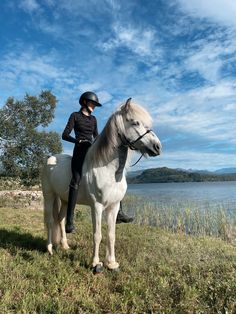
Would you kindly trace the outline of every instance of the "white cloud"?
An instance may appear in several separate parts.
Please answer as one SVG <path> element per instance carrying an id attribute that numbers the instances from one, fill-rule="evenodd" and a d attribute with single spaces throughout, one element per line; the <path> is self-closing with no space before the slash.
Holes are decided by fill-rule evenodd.
<path id="1" fill-rule="evenodd" d="M 40 9 L 40 6 L 36 0 L 21 0 L 21 2 L 19 4 L 20 8 L 21 8 L 25 11 L 30 13 L 34 11 L 38 11 L 36 10 Z"/>
<path id="2" fill-rule="evenodd" d="M 196 71 L 205 79 L 212 82 L 217 82 L 221 77 L 221 71 L 224 65 L 235 59 L 236 46 L 235 41 L 235 34 L 227 34 L 227 32 L 221 33 L 226 37 L 222 40 L 213 37 L 213 38 L 203 40 L 195 41 L 192 45 L 189 52 L 187 51 L 185 55 L 184 67 L 189 71 Z M 230 39 L 227 37 L 230 36 Z"/>
<path id="3" fill-rule="evenodd" d="M 21 52 L 21 48 L 15 47 L 14 52 L 10 52 L 2 57 L 0 61 L 0 88 L 1 92 L 0 99 L 0 104 L 3 105 L 9 96 L 13 96 L 17 98 L 22 98 L 26 93 L 37 95 L 43 89 L 50 89 L 57 97 L 59 101 L 57 108 L 56 116 L 55 120 L 51 126 L 56 128 L 61 127 L 62 123 L 66 123 L 67 116 L 72 112 L 79 109 L 78 100 L 82 92 L 89 90 L 95 91 L 98 95 L 100 102 L 104 104 L 111 102 L 109 106 L 105 112 L 101 110 L 97 111 L 96 115 L 102 115 L 99 119 L 99 129 L 108 117 L 109 113 L 113 111 L 113 95 L 109 94 L 110 75 L 108 76 L 109 82 L 105 80 L 97 81 L 91 81 L 86 77 L 84 73 L 78 71 L 76 67 L 71 67 L 61 66 L 62 59 L 53 51 L 47 54 L 41 54 L 33 48 L 28 48 Z M 59 121 L 63 117 L 63 122 Z"/>
<path id="4" fill-rule="evenodd" d="M 157 119 L 154 119 L 157 125 L 162 125 L 168 128 L 169 127 L 178 132 L 183 132 L 190 136 L 190 134 L 201 137 L 210 141 L 221 140 L 226 142 L 231 145 L 236 145 L 236 140 L 235 136 L 236 132 L 236 126 L 234 122 L 235 118 L 231 111 L 234 107 L 232 106 L 233 102 L 228 104 L 232 104 L 225 107 L 225 102 L 234 100 L 235 102 L 236 87 L 234 82 L 225 82 L 223 81 L 214 86 L 199 88 L 191 91 L 177 95 L 170 101 L 162 104 L 155 109 Z M 224 110 L 228 108 L 229 111 Z"/>
<path id="5" fill-rule="evenodd" d="M 47 2 L 49 1 L 49 6 L 55 5 L 54 6 L 57 13 L 58 14 L 63 16 L 66 14 L 71 19 L 80 17 L 81 18 L 85 18 L 86 21 L 94 22 L 96 19 L 96 17 L 99 17 L 105 13 L 112 14 L 113 11 L 117 11 L 120 7 L 119 3 L 115 3 L 117 2 L 113 0 L 107 0 L 98 2 L 97 0 L 82 0 L 78 1 L 74 0 L 62 0 L 58 1 L 48 0 L 43 0 Z"/>
<path id="6" fill-rule="evenodd" d="M 219 59 L 219 55 L 218 52 L 211 49 L 212 47 L 207 46 L 209 47 L 203 47 L 203 49 L 199 51 L 194 53 L 185 61 L 185 65 L 188 70 L 191 71 L 198 71 L 201 76 L 206 79 L 213 82 L 218 80 L 219 78 L 219 72 L 223 64 L 223 61 Z"/>
<path id="7" fill-rule="evenodd" d="M 30 93 L 37 93 L 44 89 L 51 89 L 64 101 L 67 96 L 69 102 L 73 99 L 76 89 L 79 84 L 79 79 L 76 72 L 70 69 L 66 69 L 59 64 L 57 54 L 51 53 L 45 54 L 39 54 L 32 48 L 27 49 L 23 52 L 20 52 L 15 46 L 15 51 L 9 53 L 2 57 L 0 64 L 0 79 L 1 101 L 4 102 L 8 96 L 21 97 L 27 92 Z"/>
<path id="8" fill-rule="evenodd" d="M 200 99 L 202 103 L 206 103 L 211 99 L 223 99 L 227 97 L 235 96 L 236 90 L 236 84 L 234 80 L 230 81 L 225 81 L 221 80 L 223 81 L 218 81 L 215 85 L 209 86 L 205 86 L 201 88 L 198 89 L 194 89 L 191 91 L 189 93 L 190 98 L 194 97 L 193 98 L 198 100 Z"/>
<path id="9" fill-rule="evenodd" d="M 118 1 L 114 0 L 105 0 L 105 1 L 113 10 L 118 11 L 121 7 L 120 3 Z"/>
<path id="10" fill-rule="evenodd" d="M 220 23 L 224 25 L 236 27 L 236 4 L 235 0 L 216 0 L 212 1 L 200 0 L 176 0 L 180 3 L 182 10 L 196 17 L 205 18 L 211 20 L 211 21 Z"/>
<path id="11" fill-rule="evenodd" d="M 91 82 L 80 84 L 78 87 L 81 92 L 89 91 L 93 91 L 97 90 L 101 87 L 101 83 L 97 81 L 98 82 Z"/>
<path id="12" fill-rule="evenodd" d="M 112 96 L 109 92 L 102 90 L 104 91 L 100 91 L 96 94 L 98 94 L 98 97 L 101 104 L 106 103 L 112 100 L 113 97 Z"/>
<path id="13" fill-rule="evenodd" d="M 235 155 L 218 152 L 212 153 L 205 152 L 199 151 L 200 152 L 195 151 L 193 152 L 189 151 L 177 150 L 172 152 L 168 152 L 168 154 L 163 154 L 162 158 L 160 158 L 160 165 L 164 165 L 168 167 L 174 168 L 178 167 L 179 168 L 187 169 L 191 168 L 196 169 L 209 169 L 214 170 L 225 167 L 226 164 L 228 168 L 235 166 L 236 161 L 236 157 Z"/>
<path id="14" fill-rule="evenodd" d="M 136 54 L 142 57 L 148 57 L 152 59 L 156 59 L 160 56 L 161 52 L 160 48 L 157 48 L 158 38 L 157 34 L 155 29 L 150 27 L 142 28 L 134 27 L 130 25 L 126 27 L 118 23 L 115 23 L 112 28 L 113 32 L 113 36 L 110 39 L 99 44 L 102 48 L 106 50 L 115 49 L 121 47 L 125 47 L 127 48 Z"/>
<path id="15" fill-rule="evenodd" d="M 42 31 L 51 35 L 55 36 L 56 38 L 60 37 L 61 38 L 66 35 L 65 34 L 63 28 L 59 23 L 54 23 L 51 21 L 46 20 L 42 15 L 35 25 Z"/>
<path id="16" fill-rule="evenodd" d="M 227 167 L 235 167 L 236 161 L 236 156 L 231 154 L 223 153 L 219 152 L 211 153 L 199 151 L 177 150 L 173 151 L 168 151 L 168 153 L 163 152 L 160 156 L 153 158 L 150 157 L 141 159 L 141 160 L 136 166 L 128 168 L 128 171 L 133 171 L 151 168 L 165 167 L 176 168 L 202 170 L 208 169 L 213 171 L 218 169 L 223 168 L 227 165 Z M 137 161 L 138 157 L 138 154 L 134 154 L 131 163 Z"/>
<path id="17" fill-rule="evenodd" d="M 57 0 L 42 0 L 50 7 L 52 7 L 56 5 L 57 4 Z"/>
<path id="18" fill-rule="evenodd" d="M 226 111 L 236 111 L 236 103 L 229 103 L 225 105 L 224 105 L 223 109 Z"/>
<path id="19" fill-rule="evenodd" d="M 36 54 L 31 50 L 22 52 L 18 57 L 15 53 L 11 53 L 5 56 L 1 62 L 1 69 L 6 72 L 10 72 L 20 79 L 21 74 L 27 73 L 32 74 L 36 74 L 39 78 L 42 77 L 45 79 L 45 77 L 54 79 L 59 77 L 60 73 L 59 69 L 53 65 L 53 56 L 47 55 L 40 56 Z"/>

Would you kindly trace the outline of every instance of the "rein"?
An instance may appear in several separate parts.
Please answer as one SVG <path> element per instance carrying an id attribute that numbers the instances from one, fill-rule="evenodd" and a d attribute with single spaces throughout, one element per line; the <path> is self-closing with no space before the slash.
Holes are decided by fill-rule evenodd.
<path id="1" fill-rule="evenodd" d="M 135 166 L 141 159 L 143 157 L 143 153 L 136 162 L 129 167 L 131 167 Z"/>

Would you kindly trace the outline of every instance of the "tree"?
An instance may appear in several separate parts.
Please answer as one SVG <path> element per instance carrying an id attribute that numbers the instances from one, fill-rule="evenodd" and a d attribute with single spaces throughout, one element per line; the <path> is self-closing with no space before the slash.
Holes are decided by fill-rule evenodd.
<path id="1" fill-rule="evenodd" d="M 8 98 L 6 103 L 0 111 L 0 143 L 1 151 L 0 162 L 1 160 L 3 170 L 7 176 L 16 177 L 20 177 L 24 184 L 30 185 L 39 181 L 39 177 L 40 167 L 45 157 L 52 154 L 59 153 L 62 151 L 62 147 L 59 134 L 55 132 L 46 132 L 43 128 L 47 127 L 53 119 L 57 101 L 55 96 L 49 91 L 42 91 L 38 97 L 26 94 L 23 100 L 16 100 L 12 97 Z"/>

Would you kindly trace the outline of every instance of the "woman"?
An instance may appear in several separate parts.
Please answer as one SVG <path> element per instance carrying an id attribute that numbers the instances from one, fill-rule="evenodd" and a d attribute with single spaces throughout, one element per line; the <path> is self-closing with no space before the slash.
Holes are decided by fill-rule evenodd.
<path id="1" fill-rule="evenodd" d="M 100 107 L 102 106 L 99 102 L 98 98 L 96 94 L 88 91 L 82 94 L 79 100 L 81 107 L 80 112 L 73 112 L 70 116 L 67 124 L 62 134 L 62 139 L 71 142 L 75 144 L 71 163 L 72 177 L 70 184 L 68 202 L 66 222 L 66 232 L 69 233 L 73 232 L 75 228 L 73 223 L 74 213 L 74 209 L 76 204 L 78 192 L 79 184 L 82 172 L 82 168 L 85 157 L 87 152 L 93 141 L 97 136 L 98 134 L 96 117 L 92 115 L 95 107 Z M 117 223 L 125 223 L 133 221 L 133 218 L 129 217 L 123 213 L 121 208 L 117 217 Z M 74 130 L 75 138 L 70 135 L 72 130 Z"/>

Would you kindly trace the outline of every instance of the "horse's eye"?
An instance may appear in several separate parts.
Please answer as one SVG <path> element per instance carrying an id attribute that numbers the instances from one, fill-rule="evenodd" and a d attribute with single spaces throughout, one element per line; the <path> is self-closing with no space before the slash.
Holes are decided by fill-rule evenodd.
<path id="1" fill-rule="evenodd" d="M 140 125 L 139 121 L 135 121 L 131 123 L 133 124 L 131 125 L 135 126 L 139 126 Z"/>

